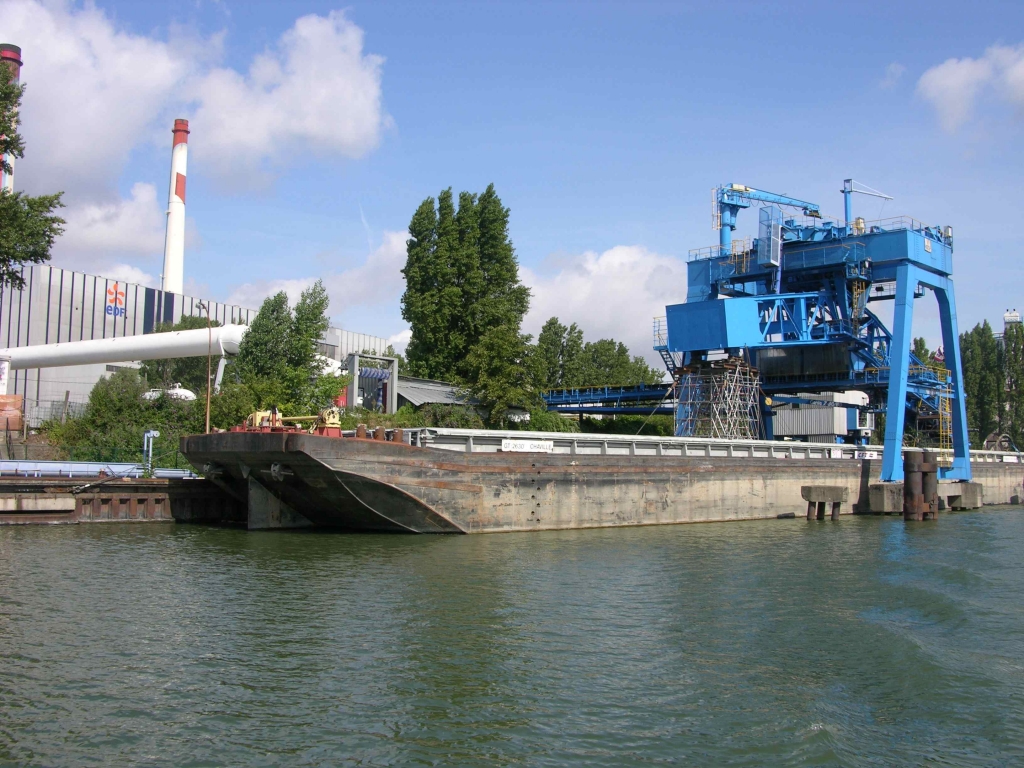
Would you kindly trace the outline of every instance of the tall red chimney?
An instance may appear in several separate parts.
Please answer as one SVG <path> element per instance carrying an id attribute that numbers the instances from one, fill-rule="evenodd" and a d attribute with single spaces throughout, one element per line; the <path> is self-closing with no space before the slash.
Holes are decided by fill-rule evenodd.
<path id="1" fill-rule="evenodd" d="M 20 81 L 20 72 L 22 64 L 21 51 L 20 47 L 12 44 L 0 44 L 0 62 L 6 65 L 10 71 L 10 79 L 16 83 Z M 13 169 L 15 157 L 5 154 L 3 158 L 6 164 L 11 167 L 12 173 L 0 172 L 0 188 L 13 193 Z"/>

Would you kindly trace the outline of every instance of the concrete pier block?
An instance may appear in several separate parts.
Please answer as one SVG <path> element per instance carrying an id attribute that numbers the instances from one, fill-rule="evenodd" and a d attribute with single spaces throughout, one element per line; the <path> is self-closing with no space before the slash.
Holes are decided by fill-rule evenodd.
<path id="1" fill-rule="evenodd" d="M 904 497 L 903 483 L 897 482 L 873 484 L 869 486 L 869 509 L 874 514 L 881 514 L 902 513 Z"/>
<path id="2" fill-rule="evenodd" d="M 849 489 L 844 486 L 810 485 L 803 485 L 801 489 L 801 497 L 808 502 L 807 519 L 825 520 L 826 505 L 831 503 L 831 519 L 838 520 L 841 503 L 849 500 Z"/>
<path id="3" fill-rule="evenodd" d="M 250 475 L 248 479 L 248 530 L 284 529 L 309 527 L 313 524 L 305 517 L 296 511 L 269 491 L 259 482 Z"/>
<path id="4" fill-rule="evenodd" d="M 983 504 L 983 483 L 965 481 L 956 483 L 944 484 L 940 490 L 946 497 L 948 505 L 953 510 L 979 509 Z"/>
<path id="5" fill-rule="evenodd" d="M 801 488 L 801 497 L 808 502 L 824 503 L 847 502 L 849 498 L 849 488 L 845 486 L 811 485 L 803 485 Z"/>

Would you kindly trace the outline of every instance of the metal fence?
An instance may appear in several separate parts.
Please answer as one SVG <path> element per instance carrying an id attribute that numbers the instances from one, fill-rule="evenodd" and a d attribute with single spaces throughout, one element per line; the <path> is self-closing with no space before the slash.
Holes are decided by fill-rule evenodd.
<path id="1" fill-rule="evenodd" d="M 26 399 L 25 404 L 25 418 L 30 429 L 36 429 L 47 421 L 62 421 L 68 418 L 76 418 L 84 415 L 87 404 L 85 400 L 44 400 Z"/>

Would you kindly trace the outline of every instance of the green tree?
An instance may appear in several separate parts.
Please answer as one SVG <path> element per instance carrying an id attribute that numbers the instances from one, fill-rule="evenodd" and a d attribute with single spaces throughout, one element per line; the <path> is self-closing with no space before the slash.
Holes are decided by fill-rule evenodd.
<path id="1" fill-rule="evenodd" d="M 659 383 L 663 378 L 663 372 L 649 366 L 641 356 L 630 356 L 628 348 L 622 343 L 609 339 L 602 339 L 595 342 L 587 342 L 583 348 L 583 366 L 581 386 L 598 386 L 613 385 L 628 386 Z"/>
<path id="2" fill-rule="evenodd" d="M 285 352 L 287 363 L 292 368 L 304 371 L 313 378 L 322 372 L 323 365 L 318 356 L 317 346 L 329 327 L 328 311 L 330 299 L 321 280 L 317 280 L 314 284 L 302 292 L 294 310 L 293 317 L 288 335 L 288 342 Z"/>
<path id="3" fill-rule="evenodd" d="M 989 322 L 985 321 L 968 332 L 961 334 L 960 341 L 969 434 L 973 446 L 981 448 L 987 435 L 1000 430 L 1004 395 L 1000 368 L 998 346 Z"/>
<path id="4" fill-rule="evenodd" d="M 537 362 L 541 387 L 545 389 L 552 389 L 562 387 L 564 379 L 563 366 L 566 338 L 569 329 L 560 323 L 557 317 L 552 317 L 543 326 L 538 336 L 536 348 Z"/>
<path id="5" fill-rule="evenodd" d="M 491 329 L 471 351 L 466 360 L 468 376 L 468 392 L 489 412 L 488 421 L 492 426 L 503 427 L 508 425 L 509 409 L 513 407 L 533 409 L 542 405 L 538 384 L 538 369 L 534 348 L 530 343 L 531 336 L 519 333 L 517 328 L 504 325 Z"/>
<path id="6" fill-rule="evenodd" d="M 301 293 L 293 312 L 289 307 L 287 296 L 283 291 L 266 299 L 242 340 L 237 358 L 231 370 L 231 379 L 246 385 L 257 408 L 279 406 L 287 414 L 313 413 L 331 403 L 345 386 L 346 379 L 327 373 L 325 361 L 318 355 L 317 345 L 329 325 L 327 314 L 329 298 L 320 280 Z"/>
<path id="7" fill-rule="evenodd" d="M 480 196 L 476 208 L 479 224 L 479 259 L 481 275 L 480 286 L 481 293 L 470 295 L 472 311 L 468 313 L 473 319 L 473 332 L 469 340 L 471 347 L 493 328 L 509 324 L 518 329 L 529 308 L 530 290 L 520 282 L 519 267 L 509 232 L 510 210 L 502 205 L 492 183 Z"/>
<path id="8" fill-rule="evenodd" d="M 25 285 L 20 270 L 26 264 L 47 262 L 54 242 L 63 232 L 64 220 L 53 213 L 64 205 L 61 201 L 62 193 L 33 197 L 0 189 L 0 285 L 9 284 L 19 289 Z M 24 157 L 24 141 L 18 130 L 20 105 L 25 86 L 14 83 L 6 65 L 0 65 L 0 153 L 16 159 Z M 0 165 L 5 173 L 14 173 L 10 163 L 0 158 Z"/>
<path id="9" fill-rule="evenodd" d="M 519 282 L 518 265 L 508 231 L 509 214 L 491 185 L 480 195 L 461 192 L 457 211 L 451 188 L 441 192 L 436 200 L 429 198 L 420 205 L 410 223 L 405 270 L 406 290 L 402 299 L 402 315 L 410 323 L 412 337 L 407 350 L 408 372 L 412 375 L 451 381 L 466 380 L 468 375 L 467 358 L 471 351 L 490 330 L 505 325 L 518 331 L 529 304 L 529 290 Z"/>
<path id="10" fill-rule="evenodd" d="M 575 322 L 567 328 L 558 322 L 558 317 L 552 317 L 543 327 L 537 339 L 537 349 L 543 389 L 570 388 L 583 386 L 584 379 L 587 369 L 587 356 L 584 351 L 583 332 Z"/>
<path id="11" fill-rule="evenodd" d="M 628 348 L 623 344 L 610 339 L 584 343 L 583 333 L 574 322 L 569 328 L 561 324 L 557 317 L 552 317 L 544 325 L 538 337 L 536 352 L 539 381 L 543 389 L 617 385 L 627 386 L 658 383 L 663 379 L 663 371 L 649 366 L 641 356 L 630 356 Z"/>
<path id="12" fill-rule="evenodd" d="M 285 351 L 288 345 L 291 326 L 291 314 L 289 308 L 287 294 L 282 291 L 264 301 L 241 342 L 235 364 L 239 374 L 243 380 L 283 378 L 286 364 Z"/>
<path id="13" fill-rule="evenodd" d="M 927 345 L 926 339 L 922 337 L 915 337 L 913 341 L 912 353 L 922 362 L 928 364 L 932 354 Z"/>
<path id="14" fill-rule="evenodd" d="M 207 357 L 202 357 L 181 358 L 146 361 L 141 364 L 140 373 L 149 386 L 155 388 L 166 388 L 176 383 L 196 393 L 205 391 L 207 374 Z M 205 316 L 182 316 L 178 323 L 158 323 L 154 329 L 156 333 L 188 330 L 207 329 L 207 320 Z M 211 363 L 215 373 L 218 360 L 214 359 Z M 221 324 L 214 319 L 209 325 L 216 327 Z"/>
<path id="15" fill-rule="evenodd" d="M 1018 323 L 1010 323 L 1005 327 L 1000 358 L 1000 383 L 1005 403 L 1000 410 L 1001 419 L 1000 431 L 1009 434 L 1015 445 L 1024 445 L 1024 326 Z"/>
<path id="16" fill-rule="evenodd" d="M 403 271 L 406 281 L 406 290 L 402 299 L 402 316 L 415 329 L 407 349 L 408 369 L 411 375 L 431 378 L 442 366 L 438 352 L 442 342 L 446 320 L 439 315 L 440 305 L 439 290 L 446 277 L 438 272 L 439 266 L 435 258 L 437 234 L 437 215 L 434 198 L 428 198 L 419 206 L 412 219 L 409 228 L 410 237 L 407 243 L 407 261 Z"/>
<path id="17" fill-rule="evenodd" d="M 573 322 L 566 331 L 562 351 L 562 362 L 561 366 L 562 378 L 558 386 L 566 388 L 575 388 L 583 386 L 585 372 L 587 366 L 583 331 Z"/>

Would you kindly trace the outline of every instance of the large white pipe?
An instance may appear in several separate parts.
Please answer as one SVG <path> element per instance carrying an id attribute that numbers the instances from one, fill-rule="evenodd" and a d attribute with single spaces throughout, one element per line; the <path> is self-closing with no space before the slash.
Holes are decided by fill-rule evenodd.
<path id="1" fill-rule="evenodd" d="M 200 329 L 30 346 L 0 350 L 0 359 L 10 357 L 12 369 L 28 369 L 190 357 L 206 357 L 210 350 L 216 356 L 237 354 L 240 343 L 248 327 L 243 325 L 227 325 L 212 328 L 212 347 L 209 329 Z"/>
<path id="2" fill-rule="evenodd" d="M 162 291 L 179 294 L 183 294 L 185 219 L 185 199 L 188 135 L 188 120 L 176 119 L 174 123 L 171 164 L 162 283 Z"/>
<path id="3" fill-rule="evenodd" d="M 8 44 L 0 44 L 0 62 L 8 66 L 10 79 L 17 84 L 20 80 L 20 72 L 22 64 L 21 51 L 19 46 Z M 0 172 L 0 188 L 13 194 L 13 171 L 15 159 L 12 155 L 5 154 L 2 159 L 11 167 L 12 173 Z M 0 70 L 0 77 L 5 74 Z"/>

